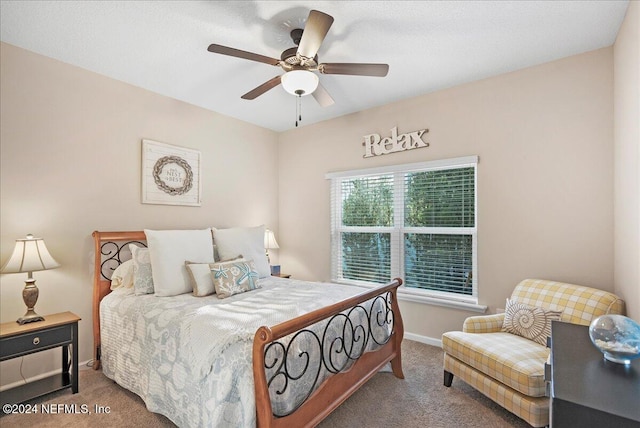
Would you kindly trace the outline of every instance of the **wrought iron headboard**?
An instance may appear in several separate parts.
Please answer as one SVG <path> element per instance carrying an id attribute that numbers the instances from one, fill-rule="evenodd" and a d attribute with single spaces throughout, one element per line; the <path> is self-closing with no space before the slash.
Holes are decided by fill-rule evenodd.
<path id="1" fill-rule="evenodd" d="M 118 266 L 131 258 L 131 253 L 129 249 L 129 244 L 134 244 L 141 247 L 147 247 L 146 243 L 140 240 L 118 241 L 111 240 L 107 241 L 103 241 L 100 246 L 101 261 L 100 268 L 100 274 L 103 279 L 110 280 L 113 273 Z"/>
<path id="2" fill-rule="evenodd" d="M 115 269 L 127 259 L 128 245 L 132 243 L 141 246 L 146 246 L 146 237 L 143 231 L 111 232 L 104 232 L 94 231 L 92 235 L 94 239 L 94 264 L 93 287 L 93 322 L 94 344 L 94 359 L 93 368 L 97 370 L 100 366 L 100 302 L 110 291 L 111 282 L 110 279 Z"/>

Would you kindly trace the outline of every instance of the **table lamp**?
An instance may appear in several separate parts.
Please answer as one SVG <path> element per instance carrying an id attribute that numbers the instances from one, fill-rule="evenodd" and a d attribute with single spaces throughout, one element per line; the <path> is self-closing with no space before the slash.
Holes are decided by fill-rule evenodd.
<path id="1" fill-rule="evenodd" d="M 44 318 L 36 313 L 34 308 L 38 298 L 39 292 L 32 274 L 32 272 L 56 268 L 61 265 L 50 255 L 42 238 L 35 238 L 29 233 L 25 239 L 17 239 L 14 250 L 10 258 L 0 271 L 2 273 L 28 273 L 28 277 L 25 283 L 25 287 L 22 294 L 24 302 L 27 307 L 27 311 L 24 316 L 19 318 L 17 322 L 21 324 L 45 320 Z"/>
<path id="2" fill-rule="evenodd" d="M 269 249 L 278 249 L 279 247 L 274 234 L 270 229 L 266 229 L 265 232 L 264 241 L 264 245 L 269 263 L 270 263 L 269 253 Z"/>

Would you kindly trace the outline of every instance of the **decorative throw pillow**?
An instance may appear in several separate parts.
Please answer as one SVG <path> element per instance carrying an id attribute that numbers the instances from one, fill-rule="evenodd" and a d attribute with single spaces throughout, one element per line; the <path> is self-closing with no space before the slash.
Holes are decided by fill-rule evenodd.
<path id="1" fill-rule="evenodd" d="M 154 287 L 150 257 L 149 248 L 139 247 L 133 244 L 128 245 L 132 255 L 133 267 L 133 282 L 134 290 L 136 295 L 149 294 L 154 294 Z"/>
<path id="2" fill-rule="evenodd" d="M 114 271 L 111 277 L 111 284 L 110 289 L 114 290 L 119 287 L 129 288 L 133 287 L 133 260 L 127 260 L 119 265 Z"/>
<path id="3" fill-rule="evenodd" d="M 518 335 L 534 341 L 542 345 L 546 345 L 547 337 L 551 336 L 551 324 L 552 320 L 561 320 L 562 311 L 551 311 L 538 307 L 534 307 L 520 303 L 514 300 L 507 299 L 506 303 L 505 316 L 502 329 L 503 331 Z"/>
<path id="4" fill-rule="evenodd" d="M 214 285 L 217 297 L 222 299 L 237 294 L 261 288 L 258 281 L 259 275 L 252 260 L 239 260 L 237 261 L 231 261 L 216 263 L 212 264 L 210 272 Z"/>
<path id="5" fill-rule="evenodd" d="M 185 265 L 191 281 L 191 285 L 193 289 L 193 295 L 197 297 L 202 297 L 216 293 L 211 275 L 211 268 L 214 263 L 194 263 L 186 260 Z"/>
<path id="6" fill-rule="evenodd" d="M 172 296 L 192 292 L 192 288 L 188 273 L 184 262 L 188 260 L 198 263 L 210 263 L 214 261 L 212 232 L 210 228 L 202 230 L 145 230 L 152 268 L 155 296 Z"/>
<path id="7" fill-rule="evenodd" d="M 187 260 L 185 263 L 191 282 L 193 289 L 193 295 L 197 297 L 202 297 L 216 293 L 215 292 L 215 288 L 211 272 L 211 270 L 216 263 L 194 263 Z M 243 260 L 242 256 L 232 260 L 238 261 Z"/>
<path id="8" fill-rule="evenodd" d="M 241 227 L 225 229 L 213 229 L 214 239 L 220 259 L 227 260 L 237 257 L 242 254 L 248 260 L 253 260 L 260 278 L 270 277 L 270 268 L 264 245 L 265 225 L 255 227 Z"/>

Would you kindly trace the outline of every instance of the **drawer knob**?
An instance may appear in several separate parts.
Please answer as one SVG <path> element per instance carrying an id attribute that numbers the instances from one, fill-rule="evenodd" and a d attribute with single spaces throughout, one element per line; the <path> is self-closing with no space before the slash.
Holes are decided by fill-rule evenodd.
<path id="1" fill-rule="evenodd" d="M 36 345 L 38 345 L 40 343 L 40 339 L 39 337 L 35 337 L 33 340 L 33 344 Z"/>

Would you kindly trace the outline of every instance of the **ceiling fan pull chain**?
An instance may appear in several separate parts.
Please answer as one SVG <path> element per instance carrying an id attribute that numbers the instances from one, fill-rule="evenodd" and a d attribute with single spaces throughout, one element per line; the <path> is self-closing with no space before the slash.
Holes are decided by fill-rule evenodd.
<path id="1" fill-rule="evenodd" d="M 298 122 L 301 121 L 301 94 L 298 94 L 296 102 L 296 117 L 295 126 L 298 127 Z"/>

